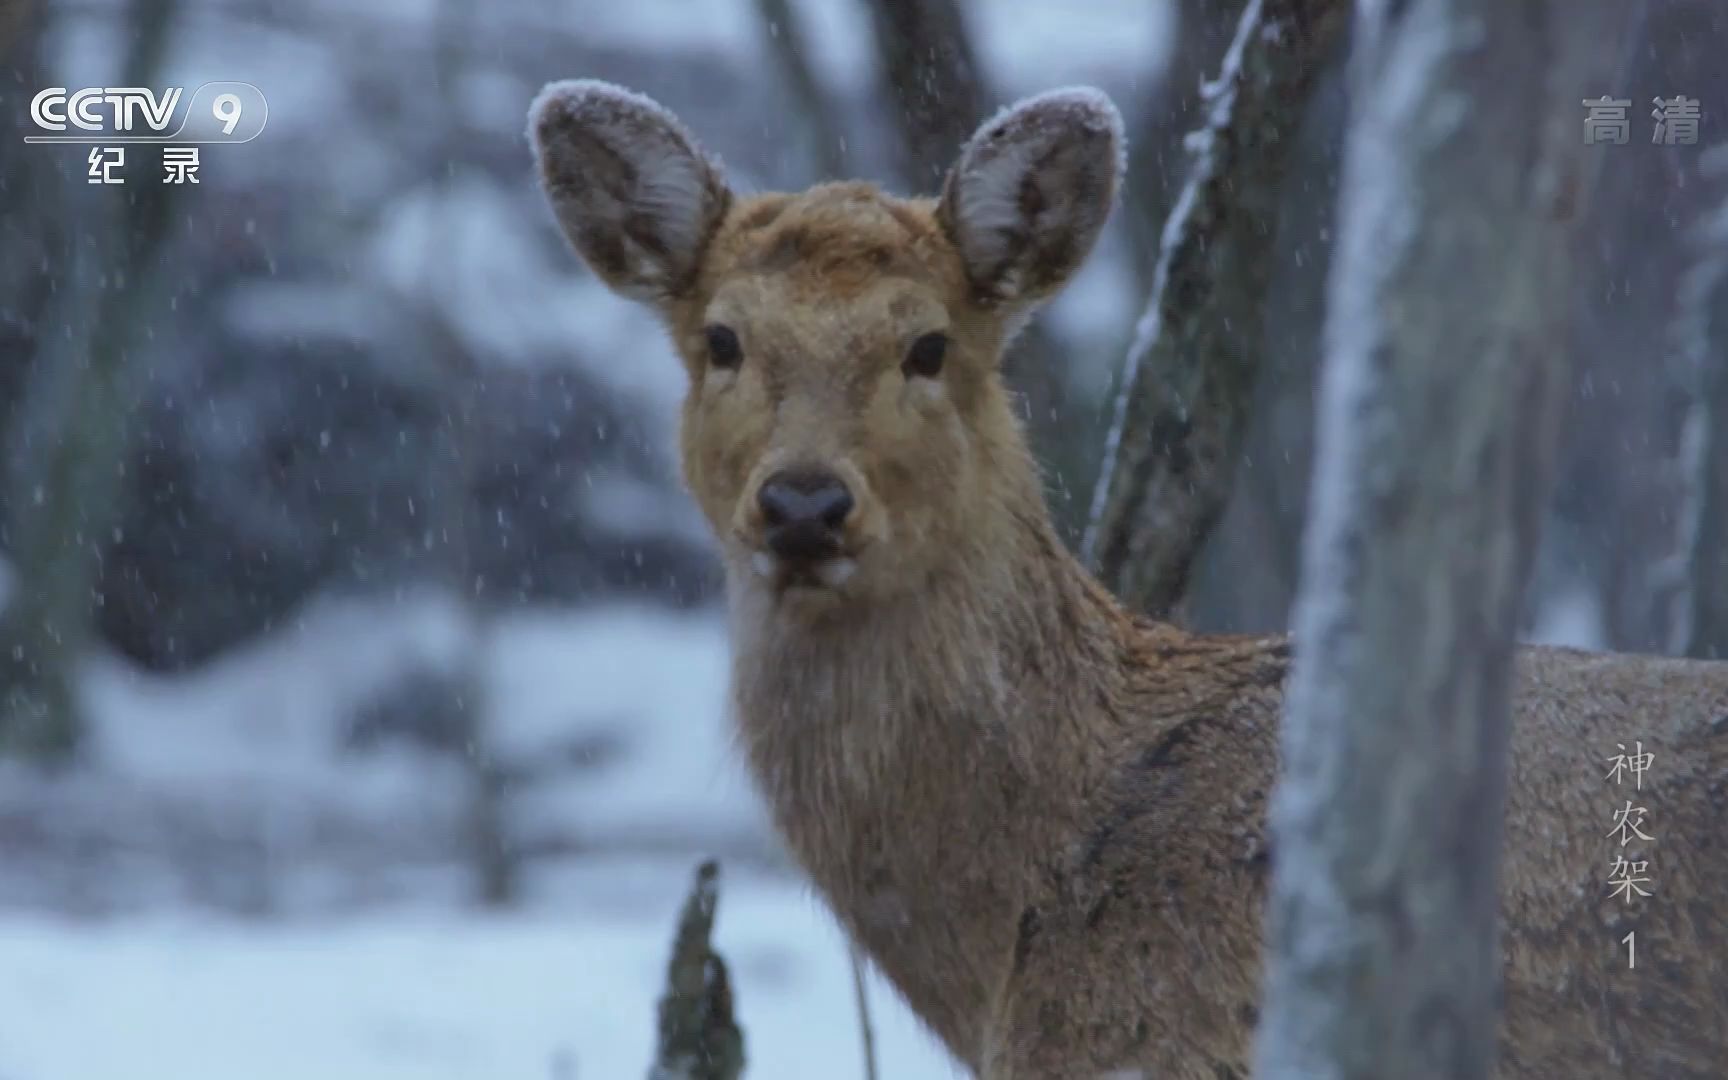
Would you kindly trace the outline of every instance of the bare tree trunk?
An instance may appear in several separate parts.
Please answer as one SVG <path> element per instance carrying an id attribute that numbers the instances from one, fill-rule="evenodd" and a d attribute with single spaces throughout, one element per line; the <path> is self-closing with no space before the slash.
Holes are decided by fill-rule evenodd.
<path id="1" fill-rule="evenodd" d="M 1183 596 L 1195 555 L 1224 510 L 1246 428 L 1247 407 L 1260 369 L 1263 300 L 1271 275 L 1280 185 L 1310 93 L 1345 21 L 1346 0 L 1253 0 L 1246 6 L 1210 101 L 1207 125 L 1196 136 L 1196 155 L 1178 204 L 1167 225 L 1153 288 L 1122 377 L 1084 551 L 1106 583 L 1131 607 L 1160 617 L 1167 616 Z"/>
<path id="2" fill-rule="evenodd" d="M 899 170 L 911 193 L 935 192 L 964 142 L 981 122 L 992 95 L 968 33 L 959 0 L 869 0 L 868 6 L 876 38 L 882 84 L 901 134 L 902 158 Z"/>
<path id="3" fill-rule="evenodd" d="M 1497 897 L 1515 631 L 1551 478 L 1564 385 L 1573 214 L 1592 181 L 1577 105 L 1614 60 L 1615 0 L 1414 0 L 1402 5 L 1363 4 L 1359 10 L 1339 242 L 1331 280 L 1316 471 L 1283 739 L 1285 771 L 1272 806 L 1275 872 L 1269 909 L 1268 979 L 1256 1065 L 1262 1079 L 1483 1078 L 1491 1072 L 1498 1033 Z"/>
<path id="4" fill-rule="evenodd" d="M 829 98 L 809 61 L 807 40 L 790 0 L 757 0 L 757 8 L 768 51 L 774 58 L 792 98 L 792 105 L 800 120 L 818 180 L 844 179 L 848 173 L 843 129 Z"/>
<path id="5" fill-rule="evenodd" d="M 510 844 L 506 805 L 508 795 L 505 765 L 498 760 L 488 677 L 496 620 L 490 597 L 484 596 L 472 553 L 474 478 L 479 455 L 474 429 L 472 386 L 481 378 L 477 362 L 453 330 L 435 312 L 427 322 L 445 413 L 449 468 L 436 500 L 445 536 L 444 571 L 461 610 L 466 639 L 456 658 L 449 688 L 461 728 L 459 752 L 466 767 L 468 784 L 464 839 L 474 875 L 476 900 L 494 908 L 513 902 L 518 892 L 518 861 Z M 434 58 L 436 83 L 453 104 L 454 88 L 471 55 L 471 9 L 461 0 L 441 0 L 435 29 Z M 435 274 L 462 264 L 465 253 L 455 249 L 428 252 L 428 298 L 444 295 Z M 442 181 L 447 191 L 453 187 L 458 171 L 453 163 Z M 443 243 L 435 232 L 430 243 Z"/>
<path id="6" fill-rule="evenodd" d="M 75 664 L 90 634 L 100 560 L 118 519 L 128 435 L 128 390 L 135 375 L 128 353 L 164 298 L 158 266 L 168 235 L 176 188 L 137 176 L 131 185 L 89 193 L 73 188 L 58 210 L 90 231 L 72 242 L 54 330 L 35 336 L 40 349 L 31 367 L 26 400 L 10 440 L 8 548 L 17 568 L 17 591 L 0 620 L 0 750 L 47 762 L 64 762 L 75 753 L 84 731 L 75 694 Z M 167 47 L 175 6 L 172 0 L 137 0 L 123 18 L 131 45 L 122 85 L 154 86 Z"/>
<path id="7" fill-rule="evenodd" d="M 1243 0 L 1177 0 L 1176 11 L 1177 26 L 1167 68 L 1145 100 L 1138 129 L 1130 139 L 1123 214 L 1134 255 L 1134 267 L 1140 294 L 1150 294 L 1164 225 L 1186 175 L 1189 156 L 1182 142 L 1203 112 L 1203 78 L 1220 65 L 1240 18 Z"/>
<path id="8" fill-rule="evenodd" d="M 1706 659 L 1728 659 L 1728 370 L 1728 348 L 1723 331 L 1717 330 L 1713 366 L 1708 372 L 1703 406 L 1705 429 L 1699 433 L 1698 462 L 1699 469 L 1698 518 L 1692 553 L 1692 611 L 1684 655 Z M 1722 318 L 1720 305 L 1716 318 Z"/>
<path id="9" fill-rule="evenodd" d="M 1688 503 L 1682 515 L 1682 561 L 1689 600 L 1676 651 L 1698 658 L 1728 659 L 1728 197 L 1720 198 L 1696 235 L 1697 260 L 1682 282 L 1677 350 L 1693 398 L 1682 444 Z M 1703 170 L 1720 192 L 1728 190 L 1728 143 L 1713 149 Z"/>
<path id="10" fill-rule="evenodd" d="M 1683 276 L 1692 259 L 1689 231 L 1706 211 L 1711 189 L 1699 173 L 1699 159 L 1718 129 L 1713 122 L 1697 145 L 1653 145 L 1652 97 L 1684 94 L 1700 101 L 1703 116 L 1728 115 L 1728 68 L 1721 63 L 1722 42 L 1728 39 L 1728 7 L 1706 0 L 1631 3 L 1637 29 L 1622 39 L 1622 66 L 1589 93 L 1631 100 L 1631 153 L 1605 155 L 1593 219 L 1581 226 L 1593 240 L 1582 252 L 1573 318 L 1582 324 L 1554 508 L 1578 537 L 1579 575 L 1597 588 L 1606 647 L 1619 651 L 1658 652 L 1673 648 L 1674 601 L 1682 587 L 1673 557 L 1679 477 L 1673 469 L 1686 401 L 1667 378 L 1651 377 L 1663 367 Z"/>
<path id="11" fill-rule="evenodd" d="M 56 284 L 52 272 L 64 241 L 58 209 L 67 176 L 55 167 L 57 155 L 13 138 L 0 141 L 0 191 L 7 212 L 0 214 L 0 357 L 6 358 L 0 365 L 0 439 L 6 433 L 10 411 L 20 398 L 39 347 L 42 319 Z M 0 16 L 0 116 L 10 130 L 22 132 L 30 123 L 28 103 L 38 87 L 46 86 L 45 57 L 50 22 L 37 6 L 23 2 Z"/>
<path id="12" fill-rule="evenodd" d="M 1300 577 L 1301 542 L 1313 460 L 1314 411 L 1321 360 L 1327 273 L 1331 262 L 1346 119 L 1347 38 L 1339 42 L 1335 58 L 1319 72 L 1298 131 L 1281 194 L 1275 264 L 1263 302 L 1260 370 L 1226 507 L 1197 554 L 1180 610 L 1182 622 L 1196 630 L 1227 633 L 1286 633 Z"/>
<path id="13" fill-rule="evenodd" d="M 28 38 L 30 25 L 37 14 L 37 4 L 30 0 L 15 0 L 0 8 L 0 56 L 5 56 L 11 49 L 19 38 Z"/>

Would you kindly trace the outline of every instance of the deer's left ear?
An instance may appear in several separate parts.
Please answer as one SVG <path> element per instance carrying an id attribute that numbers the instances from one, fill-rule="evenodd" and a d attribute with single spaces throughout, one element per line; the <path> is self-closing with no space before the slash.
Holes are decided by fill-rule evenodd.
<path id="1" fill-rule="evenodd" d="M 1090 87 L 1053 90 L 1024 100 L 996 114 L 969 140 L 946 180 L 936 213 L 940 224 L 959 251 L 976 294 L 983 302 L 1018 307 L 1034 305 L 1056 293 L 1083 263 L 1111 210 L 1125 165 L 1125 142 L 1121 117 L 1106 95 Z"/>
<path id="2" fill-rule="evenodd" d="M 660 305 L 681 295 L 694 279 L 705 248 L 732 199 L 718 162 L 708 155 L 670 112 L 646 96 L 597 80 L 570 80 L 547 85 L 530 107 L 529 131 L 544 191 L 562 228 L 581 257 L 614 290 L 641 301 Z"/>

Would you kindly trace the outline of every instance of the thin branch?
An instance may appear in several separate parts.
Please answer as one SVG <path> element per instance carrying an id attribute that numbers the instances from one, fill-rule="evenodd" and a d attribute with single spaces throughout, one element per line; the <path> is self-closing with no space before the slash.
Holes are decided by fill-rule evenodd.
<path id="1" fill-rule="evenodd" d="M 849 956 L 864 1058 L 864 1080 L 877 1080 L 878 1075 L 873 1028 L 868 1000 L 862 952 L 856 944 L 849 943 Z"/>
<path id="2" fill-rule="evenodd" d="M 1187 181 L 1164 231 L 1151 297 L 1126 360 L 1083 551 L 1105 581 L 1131 607 L 1163 618 L 1185 593 L 1193 559 L 1225 508 L 1247 427 L 1248 405 L 1260 371 L 1264 298 L 1272 272 L 1280 183 L 1297 144 L 1297 130 L 1322 68 L 1345 22 L 1348 0 L 1252 0 L 1244 11 L 1218 80 L 1207 88 L 1208 121 L 1189 141 L 1194 157 Z"/>
<path id="3" fill-rule="evenodd" d="M 1187 154 L 1183 142 L 1201 112 L 1206 73 L 1218 66 L 1231 42 L 1244 5 L 1242 0 L 1178 0 L 1176 7 L 1176 38 L 1163 74 L 1144 96 L 1140 122 L 1129 141 L 1126 186 L 1121 212 L 1133 255 L 1137 291 L 1141 296 L 1150 293 L 1164 225 L 1186 176 Z"/>

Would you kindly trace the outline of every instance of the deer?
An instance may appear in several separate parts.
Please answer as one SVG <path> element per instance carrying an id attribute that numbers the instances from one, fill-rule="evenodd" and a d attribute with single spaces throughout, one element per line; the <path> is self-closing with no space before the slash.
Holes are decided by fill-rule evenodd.
<path id="1" fill-rule="evenodd" d="M 865 181 L 829 181 L 800 192 L 741 193 L 675 116 L 649 97 L 598 80 L 551 82 L 531 103 L 527 133 L 551 215 L 581 260 L 615 293 L 656 313 L 687 373 L 676 451 L 684 484 L 711 528 L 722 564 L 732 660 L 728 706 L 738 745 L 787 850 L 848 935 L 961 1066 L 991 1080 L 1124 1076 L 1195 1080 L 1248 1077 L 1258 1009 L 1272 846 L 1265 813 L 1278 770 L 1278 725 L 1295 643 L 1284 636 L 1207 635 L 1126 612 L 1061 541 L 1001 367 L 1008 344 L 1086 261 L 1116 200 L 1126 165 L 1123 121 L 1106 95 L 1089 87 L 1050 90 L 1003 109 L 963 145 L 937 196 L 899 197 Z M 1525 1080 L 1602 1077 L 1722 1078 L 1728 1066 L 1728 664 L 1519 646 L 1501 885 L 1504 1007 L 1498 1075 Z M 1620 744 L 1652 755 L 1640 792 L 1652 839 L 1617 848 L 1607 816 L 1619 794 L 1603 764 Z M 1652 867 L 1637 895 L 1613 896 L 1605 883 L 1617 853 Z M 1640 950 L 1630 971 L 1620 939 L 1635 922 Z"/>

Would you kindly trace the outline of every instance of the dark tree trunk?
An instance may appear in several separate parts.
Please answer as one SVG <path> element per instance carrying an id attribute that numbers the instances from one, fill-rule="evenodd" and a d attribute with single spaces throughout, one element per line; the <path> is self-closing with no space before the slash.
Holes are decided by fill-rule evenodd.
<path id="1" fill-rule="evenodd" d="M 1280 189 L 1309 96 L 1345 22 L 1348 6 L 1343 0 L 1252 0 L 1244 11 L 1220 75 L 1183 192 L 1169 223 L 1146 311 L 1123 374 L 1085 546 L 1086 554 L 1104 580 L 1130 608 L 1167 617 L 1184 594 L 1195 555 L 1225 508 L 1246 429 L 1247 410 L 1260 369 L 1264 302 L 1273 263 Z"/>
<path id="2" fill-rule="evenodd" d="M 84 730 L 74 686 L 76 661 L 91 634 L 100 560 L 119 518 L 134 367 L 130 355 L 148 322 L 162 310 L 166 297 L 158 271 L 168 237 L 175 186 L 147 182 L 87 192 L 80 183 L 47 211 L 90 230 L 70 243 L 54 324 L 38 334 L 25 400 L 9 440 L 7 548 L 17 571 L 17 590 L 0 621 L 0 750 L 47 762 L 65 761 L 75 753 Z M 173 0 L 138 0 L 123 17 L 130 46 L 122 86 L 155 86 L 175 13 Z M 154 158 L 135 152 L 127 155 L 133 163 Z"/>
<path id="3" fill-rule="evenodd" d="M 868 5 L 877 44 L 882 85 L 901 136 L 900 175 L 912 193 L 935 193 L 963 144 L 981 122 L 992 96 L 969 36 L 959 0 L 870 0 Z"/>
<path id="4" fill-rule="evenodd" d="M 844 131 L 829 97 L 810 63 L 807 40 L 791 0 L 757 0 L 757 8 L 766 46 L 786 84 L 793 108 L 803 129 L 810 160 L 818 182 L 846 178 L 848 173 Z"/>
<path id="5" fill-rule="evenodd" d="M 1728 142 L 1714 149 L 1706 171 L 1719 197 L 1694 234 L 1696 261 L 1682 282 L 1676 356 L 1691 401 L 1683 432 L 1681 464 L 1687 500 L 1682 512 L 1680 586 L 1689 597 L 1677 650 L 1695 658 L 1728 659 L 1728 146 Z"/>

